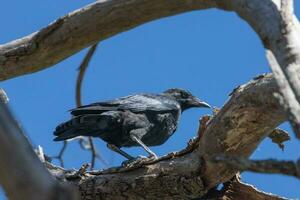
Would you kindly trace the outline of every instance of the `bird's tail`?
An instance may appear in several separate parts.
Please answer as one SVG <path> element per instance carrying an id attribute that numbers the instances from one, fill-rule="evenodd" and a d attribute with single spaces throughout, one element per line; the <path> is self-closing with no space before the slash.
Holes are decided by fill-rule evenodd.
<path id="1" fill-rule="evenodd" d="M 80 136 L 89 136 L 96 131 L 95 128 L 95 121 L 97 124 L 97 121 L 101 115 L 80 115 L 82 116 L 77 116 L 68 121 L 57 126 L 54 132 L 55 136 L 54 141 L 59 141 L 66 140 Z"/>
<path id="2" fill-rule="evenodd" d="M 108 112 L 100 114 L 88 114 L 76 116 L 74 117 L 70 120 L 66 122 L 59 125 L 54 132 L 55 137 L 53 141 L 60 141 L 69 139 L 74 138 L 80 136 L 97 136 L 97 134 L 105 132 L 117 125 L 116 122 L 119 118 L 119 113 L 110 111 L 112 112 Z"/>

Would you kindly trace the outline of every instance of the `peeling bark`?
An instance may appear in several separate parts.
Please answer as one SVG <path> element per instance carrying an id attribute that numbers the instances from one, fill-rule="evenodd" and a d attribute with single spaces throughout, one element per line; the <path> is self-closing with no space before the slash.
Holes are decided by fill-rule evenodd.
<path id="1" fill-rule="evenodd" d="M 221 198 L 218 199 L 227 200 L 245 200 L 243 199 L 252 200 L 287 200 L 287 198 L 277 196 L 269 193 L 265 193 L 265 192 L 259 190 L 253 186 L 249 184 L 244 183 L 239 180 L 239 177 L 233 178 L 235 179 L 224 184 L 224 188 L 222 190 Z"/>

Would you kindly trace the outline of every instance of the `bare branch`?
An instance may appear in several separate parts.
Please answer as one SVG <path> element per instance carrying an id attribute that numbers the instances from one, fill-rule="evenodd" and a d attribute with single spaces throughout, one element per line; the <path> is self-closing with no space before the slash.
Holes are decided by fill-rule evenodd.
<path id="1" fill-rule="evenodd" d="M 88 69 L 89 63 L 95 52 L 97 48 L 98 44 L 98 43 L 89 48 L 89 49 L 78 69 L 79 71 L 76 84 L 76 106 L 79 107 L 82 105 L 81 98 L 82 95 L 81 94 L 82 83 L 87 67 Z"/>
<path id="2" fill-rule="evenodd" d="M 81 94 L 82 83 L 87 67 L 88 69 L 89 63 L 95 52 L 97 48 L 98 43 L 90 47 L 81 64 L 80 63 L 79 71 L 76 84 L 76 106 L 79 107 L 82 105 L 81 98 L 82 95 Z M 91 169 L 93 169 L 95 165 L 95 161 L 98 153 L 97 152 L 95 148 L 93 143 L 93 139 L 90 137 L 88 137 L 89 147 L 88 151 L 89 150 L 90 150 L 92 155 L 91 162 Z"/>
<path id="3" fill-rule="evenodd" d="M 256 0 L 231 0 L 228 9 L 236 12 L 241 17 L 247 21 L 253 29 L 257 32 L 267 51 L 267 55 L 270 66 L 275 74 L 275 77 L 279 86 L 279 91 L 281 94 L 284 101 L 286 110 L 288 111 L 289 119 L 296 134 L 296 137 L 300 138 L 300 57 L 300 27 L 299 22 L 293 11 L 293 0 L 268 0 L 264 1 Z"/>
<path id="4" fill-rule="evenodd" d="M 63 155 L 67 147 L 68 143 L 67 141 L 63 141 L 63 145 L 59 152 L 60 153 L 56 156 L 54 156 L 51 158 L 58 159 L 59 160 L 61 168 L 62 167 L 64 167 Z"/>
<path id="5" fill-rule="evenodd" d="M 76 103 L 77 107 L 80 107 L 82 105 L 81 100 L 81 92 L 82 84 L 87 67 L 88 69 L 89 63 L 97 48 L 98 44 L 98 43 L 89 48 L 89 49 L 78 69 L 79 71 L 76 83 L 76 91 L 75 95 Z M 91 151 L 92 156 L 91 163 L 91 169 L 93 169 L 95 165 L 95 161 L 97 157 L 106 167 L 107 165 L 106 161 L 101 157 L 101 156 L 98 152 L 93 143 L 92 137 L 88 137 L 88 145 L 82 145 L 83 141 L 84 143 L 83 138 L 80 138 L 79 141 L 80 146 L 85 150 L 87 150 Z M 63 145 L 61 150 L 60 151 L 58 156 L 52 157 L 57 159 L 60 161 L 62 168 L 64 165 L 63 159 L 62 157 L 66 149 L 68 142 L 69 141 L 63 141 Z"/>
<path id="6" fill-rule="evenodd" d="M 247 199 L 252 200 L 287 200 L 287 198 L 277 196 L 269 193 L 265 193 L 265 192 L 259 190 L 253 186 L 252 185 L 241 182 L 238 176 L 237 175 L 234 179 L 224 184 L 224 186 L 221 192 L 221 194 L 219 199 L 240 200 Z"/>
<path id="7" fill-rule="evenodd" d="M 75 191 L 69 187 L 58 184 L 44 167 L 30 145 L 27 139 L 23 134 L 23 132 L 4 103 L 0 102 L 0 166 L 0 182 L 4 189 L 9 199 L 20 200 L 24 199 L 39 200 L 42 196 L 45 200 L 58 199 L 76 199 L 76 195 Z"/>
<path id="8" fill-rule="evenodd" d="M 4 103 L 8 103 L 9 99 L 7 96 L 6 92 L 2 89 L 0 87 L 0 101 Z"/>
<path id="9" fill-rule="evenodd" d="M 76 84 L 76 106 L 79 107 L 82 105 L 81 98 L 81 91 L 83 79 L 87 68 L 88 68 L 89 64 L 89 63 L 95 52 L 97 48 L 98 44 L 98 43 L 90 47 L 81 64 L 80 63 L 79 71 Z M 91 137 L 88 137 L 89 148 L 85 148 L 85 150 L 90 150 L 92 155 L 91 162 L 91 169 L 93 169 L 95 165 L 96 158 L 100 158 L 99 159 L 105 166 L 107 166 L 107 164 L 106 162 L 101 156 L 98 152 L 94 145 L 93 140 Z"/>
<path id="10" fill-rule="evenodd" d="M 235 156 L 223 155 L 218 155 L 212 159 L 213 162 L 220 163 L 224 163 L 230 167 L 241 171 L 249 171 L 263 173 L 268 173 L 272 174 L 274 173 L 287 175 L 292 176 L 299 178 L 300 178 L 300 158 L 297 162 L 289 161 L 280 161 L 272 159 L 266 160 L 249 160 L 246 158 L 239 157 Z"/>
<path id="11" fill-rule="evenodd" d="M 66 15 L 57 20 L 41 30 L 25 37 L 0 46 L 0 81 L 15 77 L 21 75 L 35 72 L 44 69 L 57 63 L 84 48 L 115 35 L 133 28 L 150 21 L 161 18 L 193 10 L 212 8 L 216 6 L 221 1 L 217 0 L 177 0 L 168 1 L 160 0 L 128 0 L 124 1 L 116 0 L 101 0 Z"/>
<path id="12" fill-rule="evenodd" d="M 274 73 L 274 75 L 276 78 L 279 89 L 282 96 L 277 96 L 281 101 L 280 100 L 282 107 L 286 110 L 289 115 L 290 121 L 294 131 L 299 139 L 300 137 L 300 104 L 298 103 L 294 93 L 288 81 L 287 82 L 287 78 L 283 72 L 276 59 L 271 51 L 267 50 L 267 57 L 271 68 Z"/>

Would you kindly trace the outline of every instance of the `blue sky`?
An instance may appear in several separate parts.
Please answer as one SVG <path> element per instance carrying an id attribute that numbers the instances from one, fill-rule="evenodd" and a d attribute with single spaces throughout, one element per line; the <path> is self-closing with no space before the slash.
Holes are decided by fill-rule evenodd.
<path id="1" fill-rule="evenodd" d="M 194 94 L 214 106 L 221 107 L 228 100 L 228 95 L 236 86 L 247 82 L 257 75 L 270 71 L 265 56 L 263 47 L 257 36 L 246 23 L 239 18 L 236 14 L 213 9 L 204 11 L 197 11 L 155 21 L 144 25 L 101 42 L 87 72 L 83 86 L 83 103 L 85 104 L 141 92 L 161 92 L 169 88 L 176 87 L 186 88 Z M 48 69 L 32 74 L 16 78 L 0 83 L 0 87 L 5 89 L 10 98 L 10 106 L 34 145 L 41 145 L 48 155 L 54 155 L 59 151 L 61 144 L 52 141 L 53 137 L 52 133 L 56 125 L 70 117 L 67 111 L 75 106 L 75 84 L 78 66 L 87 50 L 83 50 L 75 55 Z M 0 33 L 0 44 L 16 39 L 36 31 L 40 29 L 62 15 L 88 4 L 93 1 L 78 1 L 62 0 L 42 1 L 30 0 L 24 1 L 17 0 L 13 1 L 2 1 L 0 9 L 0 27 L 4 27 Z M 278 175 L 268 175 L 247 173 L 242 174 L 243 180 L 258 187 L 259 189 L 292 198 L 300 197 L 300 181 L 294 178 Z M 209 110 L 194 109 L 183 113 L 178 131 L 163 145 L 151 149 L 160 155 L 183 148 L 191 137 L 195 136 L 199 117 L 204 114 L 211 114 Z M 272 143 L 266 138 L 251 157 L 259 159 L 275 158 L 282 159 L 299 159 L 299 148 L 300 142 L 295 139 L 288 123 L 281 126 L 291 133 L 292 140 L 286 143 L 286 148 L 283 153 L 276 145 Z M 68 168 L 79 168 L 82 164 L 90 161 L 89 153 L 82 151 L 76 142 L 71 142 L 63 158 Z M 111 166 L 117 165 L 124 159 L 107 149 L 104 142 L 97 140 L 96 145 L 101 154 Z M 145 154 L 140 148 L 132 148 L 124 150 L 134 155 Z M 300 17 L 300 4 L 296 3 L 297 16 Z M 106 167 L 98 161 L 97 168 Z M 6 199 L 1 194 L 0 199 Z"/>

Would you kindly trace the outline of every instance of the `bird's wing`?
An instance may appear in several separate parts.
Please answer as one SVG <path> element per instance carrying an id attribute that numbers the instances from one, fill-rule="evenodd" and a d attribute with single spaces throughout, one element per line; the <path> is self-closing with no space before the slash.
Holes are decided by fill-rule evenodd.
<path id="1" fill-rule="evenodd" d="M 92 114 L 101 113 L 106 111 L 127 110 L 132 112 L 137 113 L 148 111 L 159 112 L 167 112 L 180 109 L 179 104 L 174 100 L 167 97 L 161 95 L 145 94 L 140 94 L 138 95 L 133 95 L 124 97 L 109 101 L 95 103 L 84 106 L 71 110 L 71 115 Z"/>

